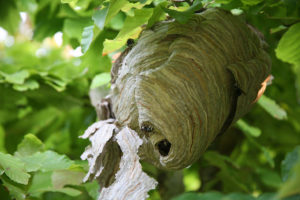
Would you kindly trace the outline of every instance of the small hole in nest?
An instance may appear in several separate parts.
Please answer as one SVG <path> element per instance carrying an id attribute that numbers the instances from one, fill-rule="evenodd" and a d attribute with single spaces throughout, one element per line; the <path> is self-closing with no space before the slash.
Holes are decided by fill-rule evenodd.
<path id="1" fill-rule="evenodd" d="M 167 156 L 169 153 L 171 147 L 171 143 L 166 139 L 162 140 L 156 144 L 156 146 L 158 149 L 159 153 L 163 156 Z"/>

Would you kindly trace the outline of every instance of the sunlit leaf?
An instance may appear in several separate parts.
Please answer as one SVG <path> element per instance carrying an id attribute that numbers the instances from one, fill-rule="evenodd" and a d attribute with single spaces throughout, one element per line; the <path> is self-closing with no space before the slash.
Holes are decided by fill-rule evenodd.
<path id="1" fill-rule="evenodd" d="M 112 18 L 120 11 L 122 7 L 128 3 L 130 3 L 126 0 L 111 0 L 109 6 L 107 14 L 105 20 L 105 25 L 109 23 Z"/>
<path id="2" fill-rule="evenodd" d="M 53 187 L 56 189 L 60 189 L 62 188 L 66 185 L 77 185 L 81 184 L 83 179 L 85 175 L 85 173 L 81 171 L 63 170 L 56 170 L 58 171 L 54 171 L 51 178 L 52 180 Z"/>
<path id="3" fill-rule="evenodd" d="M 86 37 L 86 32 L 83 33 L 85 27 L 88 27 L 92 25 L 92 20 L 88 18 L 69 18 L 71 19 L 66 19 L 64 22 L 63 29 L 63 33 L 70 37 L 71 38 L 75 38 L 79 40 L 80 40 L 82 36 Z"/>
<path id="4" fill-rule="evenodd" d="M 97 75 L 93 78 L 90 88 L 93 89 L 109 83 L 110 79 L 111 79 L 110 74 L 111 73 L 102 73 Z"/>
<path id="5" fill-rule="evenodd" d="M 127 17 L 124 23 L 124 26 L 118 35 L 117 38 L 123 38 L 131 34 L 134 30 L 148 21 L 148 20 L 151 16 L 153 12 L 153 9 L 148 8 L 144 8 L 142 9 L 138 9 L 134 11 L 134 17 L 128 16 Z"/>
<path id="6" fill-rule="evenodd" d="M 185 186 L 185 191 L 196 191 L 200 188 L 201 184 L 201 182 L 197 171 L 191 171 L 185 170 L 184 173 L 183 181 Z"/>
<path id="7" fill-rule="evenodd" d="M 31 195 L 35 196 L 39 196 L 41 194 L 46 191 L 50 191 L 54 188 L 53 187 L 51 179 L 52 172 L 51 171 L 49 172 L 43 172 L 35 173 L 33 177 L 32 182 L 29 188 L 28 192 L 32 194 Z"/>
<path id="8" fill-rule="evenodd" d="M 153 0 L 143 0 L 139 1 L 128 1 L 130 2 L 129 4 L 125 4 L 121 9 L 121 10 L 129 15 L 131 15 L 130 12 L 131 14 L 131 9 L 133 8 L 140 9 L 146 6 L 147 5 L 151 4 Z"/>
<path id="9" fill-rule="evenodd" d="M 33 154 L 42 150 L 43 150 L 44 147 L 43 144 L 35 135 L 31 134 L 27 134 L 26 136 L 25 134 L 23 141 L 19 144 L 16 152 L 15 153 L 16 156 L 20 157 L 25 156 L 29 156 Z"/>
<path id="10" fill-rule="evenodd" d="M 26 79 L 28 78 L 30 74 L 29 73 L 27 70 L 22 70 L 11 74 L 8 74 L 0 71 L 0 75 L 4 76 L 6 81 L 10 83 L 17 84 L 23 84 L 25 80 Z"/>
<path id="11" fill-rule="evenodd" d="M 75 197 L 81 194 L 81 191 L 70 187 L 66 187 L 64 188 L 52 190 L 50 191 L 56 192 L 60 192 L 66 194 L 70 196 Z"/>
<path id="12" fill-rule="evenodd" d="M 78 0 L 61 0 L 62 3 L 67 3 L 76 2 Z"/>
<path id="13" fill-rule="evenodd" d="M 0 166 L 4 171 L 7 176 L 12 180 L 18 183 L 23 184 L 27 184 L 29 180 L 30 176 L 31 175 L 26 172 L 24 163 L 19 160 L 18 158 L 14 157 L 9 154 L 5 154 L 1 152 L 0 153 Z"/>
<path id="14" fill-rule="evenodd" d="M 282 109 L 279 105 L 277 105 L 275 101 L 269 98 L 264 95 L 262 95 L 258 102 L 259 105 L 264 109 L 272 116 L 275 118 L 280 120 L 287 119 L 287 115 L 286 111 Z"/>
<path id="15" fill-rule="evenodd" d="M 288 30 L 283 36 L 280 40 L 278 46 L 275 51 L 278 58 L 286 62 L 293 64 L 299 65 L 300 63 L 300 33 L 299 35 L 300 29 L 300 23 L 296 23 L 288 29 Z"/>
<path id="16" fill-rule="evenodd" d="M 67 187 L 61 188 L 54 188 L 53 185 L 52 180 L 52 176 L 53 172 L 49 171 L 51 172 L 40 172 L 35 174 L 33 178 L 32 183 L 29 189 L 29 193 L 33 196 L 38 197 L 45 192 L 61 192 L 71 196 L 77 196 L 81 194 L 81 193 L 79 190 Z"/>
<path id="17" fill-rule="evenodd" d="M 19 91 L 34 90 L 39 88 L 39 83 L 35 80 L 27 80 L 22 84 L 14 84 L 13 87 L 14 89 Z"/>
<path id="18" fill-rule="evenodd" d="M 23 157 L 19 157 L 25 164 L 27 170 L 30 171 L 35 171 L 40 170 L 44 172 L 56 170 L 60 170 L 69 168 L 73 163 L 73 162 L 64 155 L 60 155 L 55 152 L 51 151 L 47 151 L 43 152 L 38 152 L 30 156 Z"/>
<path id="19" fill-rule="evenodd" d="M 119 12 L 118 14 L 114 16 L 108 24 L 107 27 L 109 27 L 115 30 L 121 30 L 123 28 L 124 24 L 124 23 L 126 16 L 123 12 Z"/>
<path id="20" fill-rule="evenodd" d="M 116 33 L 115 32 L 105 31 L 101 31 L 95 38 L 91 44 L 90 48 L 88 50 L 82 57 L 82 66 L 83 66 L 88 69 L 88 74 L 86 75 L 90 75 L 94 76 L 98 73 L 105 71 L 109 71 L 111 66 L 111 61 L 108 56 L 104 56 L 102 55 L 103 47 L 103 41 L 107 38 L 111 38 L 115 37 Z"/>
<path id="21" fill-rule="evenodd" d="M 97 10 L 92 17 L 93 20 L 95 24 L 96 25 L 100 28 L 101 31 L 104 28 L 107 14 L 108 12 L 108 7 L 106 7 L 100 10 Z"/>
<path id="22" fill-rule="evenodd" d="M 166 12 L 177 21 L 182 24 L 184 24 L 191 18 L 195 11 L 200 10 L 202 7 L 202 2 L 199 0 L 195 0 L 197 1 L 194 1 L 193 5 L 185 11 L 181 12 L 179 11 L 166 8 L 163 7 L 163 10 Z"/>
<path id="23" fill-rule="evenodd" d="M 82 51 L 84 53 L 88 50 L 92 42 L 94 33 L 93 30 L 94 30 L 94 26 L 92 25 L 93 26 L 88 26 L 84 28 L 82 35 L 81 43 Z"/>
<path id="24" fill-rule="evenodd" d="M 125 20 L 124 25 L 122 29 L 114 40 L 106 40 L 104 43 L 104 53 L 109 53 L 120 48 L 124 45 L 125 45 L 128 39 L 131 38 L 136 38 L 141 30 L 140 26 L 146 23 L 152 15 L 153 11 L 153 9 L 148 8 L 144 8 L 142 9 L 138 9 L 134 11 L 134 16 L 127 16 Z"/>

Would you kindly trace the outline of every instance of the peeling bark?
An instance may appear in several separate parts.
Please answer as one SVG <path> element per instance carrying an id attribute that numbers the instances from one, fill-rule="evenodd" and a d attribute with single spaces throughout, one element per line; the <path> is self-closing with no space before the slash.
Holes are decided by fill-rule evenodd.
<path id="1" fill-rule="evenodd" d="M 118 132 L 118 128 L 113 124 L 114 120 L 109 118 L 108 120 L 100 121 L 95 123 L 87 129 L 82 137 L 84 139 L 89 138 L 91 144 L 80 157 L 84 160 L 88 160 L 90 168 L 88 173 L 84 179 L 84 181 L 97 179 L 101 186 L 99 200 L 125 200 L 146 199 L 148 196 L 148 191 L 154 189 L 158 183 L 155 180 L 142 171 L 142 167 L 139 162 L 138 149 L 143 142 L 139 137 L 137 133 L 127 127 L 122 128 L 122 130 Z"/>

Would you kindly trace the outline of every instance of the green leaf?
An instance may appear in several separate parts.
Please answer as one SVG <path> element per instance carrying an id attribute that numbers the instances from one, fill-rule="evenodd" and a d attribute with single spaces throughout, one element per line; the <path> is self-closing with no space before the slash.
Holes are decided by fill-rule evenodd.
<path id="1" fill-rule="evenodd" d="M 259 137 L 261 134 L 261 130 L 259 128 L 251 126 L 244 121 L 244 120 L 241 119 L 236 122 L 238 123 L 236 123 L 239 128 L 240 129 L 244 132 L 251 135 L 251 136 L 255 137 Z"/>
<path id="2" fill-rule="evenodd" d="M 107 27 L 111 28 L 115 30 L 121 30 L 123 28 L 124 24 L 124 23 L 126 16 L 123 12 L 119 12 L 118 14 L 113 17 L 107 26 Z"/>
<path id="3" fill-rule="evenodd" d="M 206 193 L 186 193 L 176 198 L 171 199 L 174 200 L 254 200 L 255 198 L 250 195 L 246 194 L 236 193 L 227 194 L 222 194 L 218 192 L 208 192 Z"/>
<path id="4" fill-rule="evenodd" d="M 74 2 L 75 3 L 79 0 L 61 0 L 62 3 L 73 3 Z"/>
<path id="5" fill-rule="evenodd" d="M 96 183 L 98 182 L 94 180 L 93 182 L 89 182 L 82 185 L 86 188 L 86 189 L 90 197 L 91 197 L 95 200 L 97 200 L 99 195 L 99 191 L 100 187 L 98 183 Z"/>
<path id="6" fill-rule="evenodd" d="M 199 177 L 198 171 L 195 170 L 191 171 L 193 170 L 188 170 L 184 169 L 184 173 L 183 182 L 185 186 L 185 191 L 197 191 L 201 186 L 201 181 Z"/>
<path id="7" fill-rule="evenodd" d="M 235 161 L 234 161 L 229 157 L 225 156 L 213 151 L 206 151 L 203 156 L 205 160 L 207 160 L 209 164 L 217 167 L 220 168 L 220 172 L 218 174 L 224 186 L 230 187 L 231 188 L 236 190 L 234 191 L 241 191 L 245 192 L 248 191 L 249 186 L 242 182 L 243 179 L 244 181 L 245 177 L 241 178 L 240 173 L 237 173 L 240 171 L 238 166 Z"/>
<path id="8" fill-rule="evenodd" d="M 0 123 L 0 152 L 6 153 L 5 145 L 4 140 L 5 142 L 5 131 L 2 125 Z"/>
<path id="9" fill-rule="evenodd" d="M 16 184 L 8 179 L 9 178 L 3 178 L 2 176 L 1 181 L 3 182 L 3 186 L 5 186 L 9 192 L 10 195 L 12 199 L 21 200 L 26 200 L 26 191 L 21 187 L 19 186 L 21 185 Z M 2 199 L 2 196 L 1 197 Z"/>
<path id="10" fill-rule="evenodd" d="M 279 194 L 278 194 L 280 198 L 291 197 L 289 196 L 298 195 L 296 194 L 300 195 L 300 186 L 299 188 L 300 182 L 300 162 L 299 162 L 293 167 L 292 172 L 292 173 L 288 180 L 284 183 L 279 191 Z"/>
<path id="11" fill-rule="evenodd" d="M 77 196 L 81 194 L 81 191 L 73 188 L 67 187 L 59 189 L 51 190 L 55 192 L 60 192 L 68 195 L 73 197 Z"/>
<path id="12" fill-rule="evenodd" d="M 182 24 L 185 24 L 191 18 L 195 11 L 200 10 L 202 8 L 202 4 L 201 0 L 195 0 L 192 6 L 185 11 L 182 12 L 166 8 L 162 7 L 165 12 L 167 13 L 177 21 Z"/>
<path id="13" fill-rule="evenodd" d="M 6 81 L 9 83 L 18 84 L 23 84 L 25 80 L 26 79 L 28 78 L 30 74 L 29 73 L 27 70 L 23 70 L 10 74 L 5 73 L 1 71 L 0 70 L 0 75 L 4 76 Z"/>
<path id="14" fill-rule="evenodd" d="M 40 172 L 35 174 L 32 180 L 32 183 L 28 191 L 31 195 L 35 197 L 39 197 L 45 192 L 61 192 L 71 196 L 77 196 L 81 194 L 82 193 L 78 190 L 71 188 L 66 187 L 64 188 L 58 188 L 58 189 L 53 187 L 52 178 L 52 174 L 54 174 L 50 171 L 48 172 Z"/>
<path id="15" fill-rule="evenodd" d="M 130 38 L 136 38 L 141 30 L 140 26 L 146 23 L 152 15 L 154 9 L 150 8 L 144 8 L 142 9 L 138 9 L 134 11 L 134 16 L 127 16 L 125 20 L 124 25 L 122 29 L 114 40 L 106 40 L 104 43 L 104 53 L 109 53 L 121 48 L 122 46 L 126 44 L 127 40 Z"/>
<path id="16" fill-rule="evenodd" d="M 52 172 L 51 171 L 49 172 L 41 172 L 35 173 L 32 179 L 32 182 L 28 190 L 29 193 L 33 196 L 38 196 L 42 194 L 42 193 L 46 191 L 50 191 L 54 188 L 53 187 L 51 179 Z"/>
<path id="17" fill-rule="evenodd" d="M 14 35 L 17 31 L 19 29 L 20 17 L 19 11 L 18 11 L 16 6 L 15 1 L 9 0 L 11 1 L 0 1 L 0 26 L 7 30 L 10 34 Z"/>
<path id="18" fill-rule="evenodd" d="M 25 164 L 27 170 L 31 172 L 31 171 L 35 171 L 40 170 L 44 172 L 56 170 L 68 169 L 73 163 L 73 162 L 64 155 L 60 155 L 55 152 L 51 151 L 48 151 L 44 152 L 38 152 L 30 156 L 23 157 L 19 157 Z"/>
<path id="19" fill-rule="evenodd" d="M 128 0 L 129 2 L 134 3 L 141 2 L 139 3 L 144 3 L 148 0 Z"/>
<path id="20" fill-rule="evenodd" d="M 152 27 L 155 23 L 161 20 L 166 17 L 165 14 L 164 10 L 162 9 L 166 7 L 168 3 L 166 2 L 162 2 L 156 6 L 150 19 L 148 20 L 147 27 L 148 28 Z"/>
<path id="21" fill-rule="evenodd" d="M 4 171 L 7 176 L 12 180 L 18 183 L 23 184 L 27 184 L 29 180 L 30 176 L 31 175 L 26 172 L 24 163 L 19 160 L 19 159 L 8 154 L 5 154 L 0 152 L 0 166 Z"/>
<path id="22" fill-rule="evenodd" d="M 129 3 L 127 0 L 111 0 L 109 6 L 107 14 L 105 20 L 105 25 L 109 23 L 112 18 L 120 11 L 122 7 Z"/>
<path id="23" fill-rule="evenodd" d="M 146 23 L 152 15 L 153 11 L 153 9 L 151 8 L 144 8 L 142 9 L 138 9 L 134 11 L 134 15 L 133 17 L 129 16 L 125 19 L 124 26 L 118 35 L 117 38 L 123 38 L 128 36 L 132 34 L 131 33 L 135 31 L 135 29 Z"/>
<path id="24" fill-rule="evenodd" d="M 246 136 L 249 142 L 253 144 L 255 146 L 262 152 L 264 157 L 271 167 L 274 168 L 275 164 L 274 165 L 274 161 L 269 149 L 268 149 L 264 146 L 259 143 L 252 137 L 246 132 L 243 133 L 246 135 Z"/>
<path id="25" fill-rule="evenodd" d="M 255 5 L 260 3 L 264 0 L 241 0 L 243 4 L 248 5 Z"/>
<path id="26" fill-rule="evenodd" d="M 262 95 L 258 102 L 259 105 L 266 110 L 269 114 L 275 118 L 280 120 L 287 119 L 287 115 L 286 111 L 282 109 L 279 105 L 277 105 L 275 101 L 269 98 L 264 95 Z"/>
<path id="27" fill-rule="evenodd" d="M 56 170 L 58 171 L 54 171 L 51 178 L 52 180 L 53 187 L 56 189 L 60 189 L 64 187 L 66 185 L 80 185 L 85 175 L 85 173 L 81 171 L 63 170 Z"/>
<path id="28" fill-rule="evenodd" d="M 44 1 L 46 5 L 38 10 L 38 11 L 35 16 L 35 24 L 34 28 L 33 39 L 37 41 L 42 41 L 47 37 L 52 36 L 57 32 L 61 31 L 63 26 L 64 18 L 62 18 L 58 17 L 59 8 L 61 5 L 59 1 L 51 1 L 51 3 L 48 1 Z"/>
<path id="29" fill-rule="evenodd" d="M 92 89 L 102 86 L 109 83 L 111 78 L 110 73 L 102 73 L 97 75 L 93 78 L 90 88 Z"/>
<path id="30" fill-rule="evenodd" d="M 127 38 L 118 38 L 117 40 L 117 38 L 113 40 L 106 39 L 104 42 L 104 46 L 103 53 L 108 54 L 113 52 L 117 50 L 122 48 L 126 43 L 127 41 L 130 37 L 130 36 Z M 141 30 L 137 30 L 137 34 L 134 35 L 138 35 L 138 34 L 140 31 Z"/>
<path id="31" fill-rule="evenodd" d="M 281 172 L 282 180 L 285 181 L 291 176 L 291 172 L 293 167 L 299 162 L 300 162 L 300 146 L 297 146 L 292 152 L 288 153 L 283 161 L 282 160 L 281 167 Z"/>
<path id="32" fill-rule="evenodd" d="M 34 0 L 18 0 L 20 1 L 16 1 L 17 6 L 20 12 L 21 11 L 31 13 L 35 12 L 38 6 L 36 1 Z"/>
<path id="33" fill-rule="evenodd" d="M 103 30 L 103 29 L 105 25 L 106 18 L 108 11 L 108 7 L 106 7 L 100 10 L 97 10 L 92 17 L 93 20 L 95 24 L 96 25 L 101 29 L 99 30 Z"/>
<path id="34" fill-rule="evenodd" d="M 81 44 L 82 53 L 86 53 L 86 52 L 89 48 L 93 40 L 94 30 L 94 25 L 90 26 L 85 27 L 82 33 L 82 37 Z"/>
<path id="35" fill-rule="evenodd" d="M 37 152 L 42 151 L 44 147 L 43 144 L 35 135 L 31 134 L 27 134 L 26 136 L 25 134 L 23 141 L 19 144 L 16 152 L 15 153 L 16 156 L 18 157 L 29 156 Z"/>
<path id="36" fill-rule="evenodd" d="M 256 199 L 259 200 L 279 200 L 276 196 L 276 194 L 274 193 L 264 193 L 266 194 L 262 194 Z M 287 200 L 286 198 L 285 200 Z"/>
<path id="37" fill-rule="evenodd" d="M 231 0 L 215 0 L 216 3 L 228 4 L 229 3 L 233 1 Z"/>
<path id="38" fill-rule="evenodd" d="M 92 20 L 88 18 L 69 18 L 64 21 L 63 29 L 63 33 L 67 35 L 67 36 L 71 38 L 75 38 L 79 40 L 80 41 L 83 34 L 84 28 L 92 25 Z"/>
<path id="39" fill-rule="evenodd" d="M 297 23 L 290 27 L 287 32 L 283 35 L 279 42 L 278 46 L 275 51 L 278 58 L 286 62 L 297 65 L 300 65 L 300 33 L 299 35 L 300 29 L 300 23 Z"/>
<path id="40" fill-rule="evenodd" d="M 27 80 L 22 84 L 14 84 L 13 87 L 15 90 L 20 91 L 34 90 L 39 88 L 39 83 L 35 80 Z"/>
<path id="41" fill-rule="evenodd" d="M 42 78 L 46 81 L 44 82 L 46 83 L 52 87 L 59 92 L 60 92 L 66 89 L 66 87 L 67 83 L 64 81 L 58 78 L 58 77 L 47 76 Z"/>
<path id="42" fill-rule="evenodd" d="M 279 188 L 282 183 L 281 179 L 278 172 L 270 170 L 271 169 L 258 169 L 257 172 L 259 175 L 262 182 L 266 185 L 270 187 L 277 188 L 275 189 Z"/>
<path id="43" fill-rule="evenodd" d="M 108 56 L 102 56 L 103 45 L 103 41 L 107 38 L 112 38 L 114 37 L 116 33 L 115 32 L 111 32 L 107 30 L 104 30 L 99 33 L 94 40 L 91 45 L 87 52 L 83 55 L 82 60 L 82 66 L 83 66 L 88 69 L 88 73 L 91 77 L 95 76 L 95 74 L 105 71 L 109 71 L 111 66 L 111 61 Z"/>
<path id="44" fill-rule="evenodd" d="M 232 194 L 225 195 L 227 196 L 222 199 L 226 200 L 228 199 L 229 200 L 254 200 L 256 199 L 252 196 L 247 194 L 236 193 L 232 193 Z"/>
<path id="45" fill-rule="evenodd" d="M 146 6 L 147 5 L 151 4 L 153 0 L 143 0 L 145 1 L 133 2 L 129 3 L 124 5 L 124 6 L 120 9 L 128 15 L 132 16 L 133 13 L 132 12 L 133 10 L 138 9 L 140 9 Z M 133 9 L 134 7 L 135 9 Z"/>
<path id="46" fill-rule="evenodd" d="M 27 115 L 33 111 L 31 106 L 27 106 L 23 108 L 21 108 L 19 109 L 18 116 L 19 119 L 23 118 Z"/>
<path id="47" fill-rule="evenodd" d="M 200 195 L 196 193 L 185 193 L 177 197 L 172 199 L 173 200 L 200 200 Z M 215 197 L 217 196 L 218 198 L 222 195 L 217 194 L 219 195 L 213 196 Z"/>

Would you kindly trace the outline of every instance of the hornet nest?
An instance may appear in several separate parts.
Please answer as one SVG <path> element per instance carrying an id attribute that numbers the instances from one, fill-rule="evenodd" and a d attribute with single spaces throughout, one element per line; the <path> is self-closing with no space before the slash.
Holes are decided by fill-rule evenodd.
<path id="1" fill-rule="evenodd" d="M 124 51 L 114 64 L 111 73 L 111 91 L 98 107 L 100 120 L 107 120 L 98 122 L 88 129 L 83 137 L 91 139 L 92 145 L 87 148 L 81 158 L 89 160 L 90 170 L 86 179 L 97 179 L 104 186 L 101 190 L 102 199 L 106 199 L 105 194 L 119 192 L 125 187 L 124 192 L 134 187 L 137 191 L 140 177 L 147 177 L 149 183 L 136 199 L 146 198 L 147 191 L 155 187 L 156 182 L 145 174 L 140 168 L 139 159 L 149 162 L 161 169 L 174 170 L 185 168 L 195 162 L 213 141 L 217 135 L 223 132 L 234 122 L 247 113 L 265 89 L 265 81 L 270 74 L 271 62 L 266 50 L 267 45 L 260 33 L 237 17 L 224 10 L 213 8 L 200 13 L 195 13 L 191 19 L 185 24 L 181 24 L 173 20 L 159 22 L 151 28 L 143 31 L 136 44 Z M 140 169 L 124 182 L 122 187 L 114 185 L 125 180 L 125 168 Z M 135 163 L 125 167 L 126 163 Z M 135 183 L 130 185 L 133 179 Z M 128 156 L 129 151 L 132 155 Z"/>

